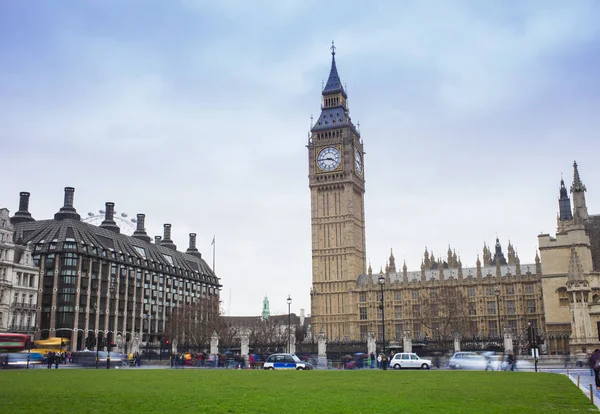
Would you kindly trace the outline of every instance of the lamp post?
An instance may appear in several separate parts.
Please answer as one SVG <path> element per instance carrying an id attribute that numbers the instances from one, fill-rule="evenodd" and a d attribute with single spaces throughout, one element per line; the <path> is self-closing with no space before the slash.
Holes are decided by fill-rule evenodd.
<path id="1" fill-rule="evenodd" d="M 381 295 L 381 300 L 380 307 L 381 311 L 382 329 L 382 346 L 383 354 L 384 356 L 386 351 L 385 346 L 386 342 L 385 333 L 385 329 L 384 306 L 384 290 L 385 278 L 382 271 L 381 271 L 379 276 L 378 281 L 380 285 Z"/>
<path id="2" fill-rule="evenodd" d="M 494 291 L 496 297 L 497 311 L 497 323 L 498 337 L 502 336 L 501 335 L 500 331 L 500 314 L 499 299 L 501 292 L 501 291 L 499 286 L 497 286 Z"/>
<path id="3" fill-rule="evenodd" d="M 100 368 L 99 367 L 99 346 L 100 348 L 99 336 L 97 332 L 96 334 L 96 369 Z"/>
<path id="4" fill-rule="evenodd" d="M 290 295 L 289 294 L 287 299 L 288 309 L 288 335 L 287 346 L 287 350 L 288 354 L 290 352 L 291 328 L 291 306 L 292 300 Z"/>
<path id="5" fill-rule="evenodd" d="M 532 322 L 528 322 L 528 335 L 530 338 L 530 345 L 533 351 L 534 363 L 534 367 L 536 374 L 538 371 L 538 354 L 537 343 L 536 332 L 535 327 L 530 323 Z"/>

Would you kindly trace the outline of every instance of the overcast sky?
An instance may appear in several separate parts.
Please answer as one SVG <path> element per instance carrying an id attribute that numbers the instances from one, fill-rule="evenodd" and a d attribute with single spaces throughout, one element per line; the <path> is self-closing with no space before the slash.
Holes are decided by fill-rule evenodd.
<path id="1" fill-rule="evenodd" d="M 465 266 L 473 266 L 484 242 L 493 244 L 497 234 L 505 247 L 510 238 L 524 264 L 533 262 L 539 232 L 555 233 L 561 172 L 570 186 L 573 160 L 578 160 L 591 214 L 600 211 L 599 151 L 600 109 L 600 1 L 339 1 L 65 0 L 28 2 L 4 0 L 0 2 L 0 139 L 2 188 L 0 204 L 16 212 L 19 191 L 31 191 L 30 210 L 36 219 L 49 219 L 63 204 L 63 186 L 75 186 L 75 206 L 82 216 L 113 200 L 117 212 L 145 213 L 148 234 L 161 236 L 163 223 L 172 223 L 174 242 L 185 251 L 189 232 L 198 232 L 198 246 L 207 262 L 212 263 L 211 239 L 216 234 L 216 271 L 221 280 L 225 313 L 232 315 L 259 315 L 265 293 L 269 297 L 272 314 L 287 313 L 286 297 L 292 294 L 291 312 L 310 311 L 311 261 L 309 188 L 306 144 L 311 115 L 319 116 L 321 83 L 329 75 L 331 40 L 336 40 L 338 73 L 347 86 L 352 120 L 359 123 L 365 149 L 367 256 L 377 272 L 393 249 L 399 268 L 405 258 L 409 270 L 419 270 L 425 245 L 437 256 L 453 246 Z"/>

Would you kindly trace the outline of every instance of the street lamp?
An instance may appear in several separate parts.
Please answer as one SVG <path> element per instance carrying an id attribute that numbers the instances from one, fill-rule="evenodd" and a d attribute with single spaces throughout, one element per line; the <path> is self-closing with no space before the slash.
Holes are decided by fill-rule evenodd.
<path id="1" fill-rule="evenodd" d="M 290 295 L 289 294 L 287 299 L 288 309 L 288 336 L 287 347 L 288 351 L 286 352 L 290 353 L 291 345 L 290 347 L 291 333 L 291 306 L 292 300 Z"/>
<path id="2" fill-rule="evenodd" d="M 501 336 L 500 329 L 500 314 L 499 299 L 501 292 L 500 288 L 501 287 L 497 286 L 494 291 L 495 295 L 496 295 L 497 313 L 498 334 L 498 338 L 499 337 Z"/>
<path id="3" fill-rule="evenodd" d="M 382 327 L 382 341 L 383 339 L 382 345 L 383 353 L 385 356 L 385 350 L 386 352 L 385 345 L 386 341 L 385 336 L 385 328 L 384 307 L 384 292 L 383 290 L 385 282 L 385 278 L 382 271 L 381 271 L 379 276 L 378 281 L 380 285 L 381 295 L 381 300 L 380 307 L 381 311 Z"/>

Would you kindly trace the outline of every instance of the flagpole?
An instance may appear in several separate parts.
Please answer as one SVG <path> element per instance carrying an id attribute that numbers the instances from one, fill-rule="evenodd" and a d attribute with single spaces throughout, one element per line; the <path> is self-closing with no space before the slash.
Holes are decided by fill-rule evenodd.
<path id="1" fill-rule="evenodd" d="M 215 248 L 216 250 L 215 236 L 213 236 L 213 242 L 212 240 L 213 250 L 213 264 L 212 269 L 214 274 L 215 273 L 216 275 L 215 268 Z"/>

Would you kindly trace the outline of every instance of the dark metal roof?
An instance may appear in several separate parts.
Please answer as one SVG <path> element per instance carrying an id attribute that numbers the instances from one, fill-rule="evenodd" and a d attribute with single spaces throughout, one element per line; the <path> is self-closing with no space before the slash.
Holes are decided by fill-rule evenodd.
<path id="1" fill-rule="evenodd" d="M 322 110 L 321 114 L 314 125 L 311 131 L 316 131 L 329 129 L 338 127 L 353 126 L 347 113 L 342 106 L 334 108 L 327 108 Z"/>
<path id="2" fill-rule="evenodd" d="M 149 267 L 153 268 L 162 265 L 165 272 L 191 278 L 218 285 L 219 280 L 208 265 L 201 257 L 177 251 L 171 249 L 99 227 L 74 219 L 67 218 L 60 220 L 42 220 L 19 223 L 15 225 L 15 239 L 23 243 L 31 243 L 35 254 L 46 254 L 68 252 L 74 252 L 90 256 L 96 256 L 104 259 L 134 266 Z"/>
<path id="3" fill-rule="evenodd" d="M 325 86 L 322 92 L 322 95 L 327 95 L 341 92 L 346 97 L 346 93 L 342 85 L 341 80 L 338 74 L 335 59 L 335 52 L 332 52 L 332 62 L 329 77 Z"/>

